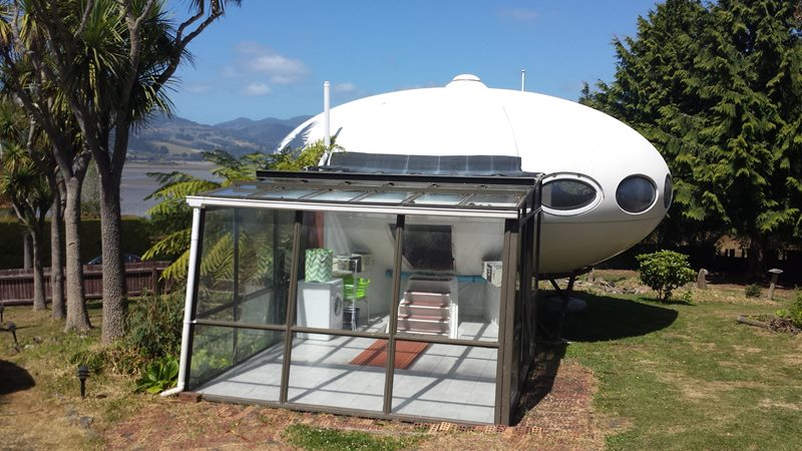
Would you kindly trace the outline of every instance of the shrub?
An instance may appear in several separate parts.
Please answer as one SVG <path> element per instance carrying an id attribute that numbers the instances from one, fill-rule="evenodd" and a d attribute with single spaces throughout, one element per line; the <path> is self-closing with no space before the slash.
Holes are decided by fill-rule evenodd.
<path id="1" fill-rule="evenodd" d="M 777 311 L 776 314 L 778 316 L 790 320 L 797 328 L 802 328 L 802 291 L 797 291 L 795 298 L 787 309 L 782 309 Z"/>
<path id="2" fill-rule="evenodd" d="M 172 386 L 177 378 L 179 370 L 179 362 L 173 357 L 163 357 L 152 362 L 148 365 L 142 376 L 137 382 L 137 391 L 146 391 L 149 393 L 156 394 Z"/>
<path id="3" fill-rule="evenodd" d="M 757 298 L 761 296 L 761 287 L 757 284 L 752 284 L 745 287 L 745 296 L 749 298 Z"/>
<path id="4" fill-rule="evenodd" d="M 177 291 L 171 294 L 158 296 L 154 295 L 148 295 L 143 297 L 137 302 L 133 304 L 128 317 L 128 332 L 125 339 L 125 344 L 138 350 L 146 360 L 153 360 L 161 357 L 175 355 L 180 351 L 183 311 L 183 304 L 180 299 L 180 295 Z"/>
<path id="5" fill-rule="evenodd" d="M 640 277 L 642 282 L 657 292 L 659 301 L 667 302 L 671 297 L 673 290 L 685 284 L 694 280 L 695 274 L 688 264 L 688 256 L 677 252 L 666 250 L 662 250 L 654 253 L 637 255 L 637 259 L 639 263 Z"/>
<path id="6" fill-rule="evenodd" d="M 70 359 L 71 363 L 88 365 L 92 371 L 98 372 L 106 370 L 119 374 L 131 375 L 147 371 L 148 365 L 163 358 L 172 357 L 179 354 L 182 328 L 183 306 L 178 293 L 158 296 L 152 295 L 144 296 L 132 304 L 127 320 L 128 331 L 123 339 L 107 347 L 75 353 Z"/>

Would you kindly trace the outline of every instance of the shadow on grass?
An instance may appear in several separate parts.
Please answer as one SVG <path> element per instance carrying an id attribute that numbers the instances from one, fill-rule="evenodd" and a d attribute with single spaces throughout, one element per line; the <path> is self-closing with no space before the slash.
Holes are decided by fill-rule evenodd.
<path id="1" fill-rule="evenodd" d="M 561 361 L 565 354 L 567 347 L 567 343 L 548 342 L 538 342 L 536 350 L 535 362 L 527 381 L 518 401 L 517 407 L 511 419 L 512 425 L 517 425 L 523 421 L 529 411 L 539 404 L 552 390 Z"/>
<path id="2" fill-rule="evenodd" d="M 570 341 L 589 342 L 604 341 L 645 335 L 669 327 L 676 319 L 679 313 L 675 310 L 650 304 L 656 301 L 646 303 L 606 296 L 602 296 L 583 293 L 576 296 L 587 302 L 587 308 L 582 312 L 568 315 L 563 331 L 563 338 Z M 683 302 L 674 302 L 678 304 L 687 304 Z"/>
<path id="3" fill-rule="evenodd" d="M 605 341 L 645 335 L 668 327 L 677 319 L 678 311 L 649 304 L 658 301 L 649 300 L 645 303 L 631 300 L 581 293 L 576 293 L 574 297 L 582 299 L 588 304 L 584 311 L 567 314 L 562 330 L 562 338 L 568 341 L 585 342 Z M 518 403 L 518 407 L 513 418 L 513 424 L 517 424 L 523 420 L 529 412 L 551 392 L 563 357 L 568 346 L 567 342 L 556 341 L 551 338 L 542 337 L 537 346 L 535 362 Z M 542 302 L 538 314 L 542 316 L 539 328 L 544 326 L 552 330 L 559 330 L 559 313 Z"/>
<path id="4" fill-rule="evenodd" d="M 34 386 L 35 382 L 31 375 L 24 369 L 11 362 L 3 360 L 0 360 L 0 395 L 4 395 L 28 389 Z"/>

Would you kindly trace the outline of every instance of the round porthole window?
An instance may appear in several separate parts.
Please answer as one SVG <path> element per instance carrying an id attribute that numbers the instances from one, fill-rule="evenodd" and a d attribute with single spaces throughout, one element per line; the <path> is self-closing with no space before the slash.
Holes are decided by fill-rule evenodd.
<path id="1" fill-rule="evenodd" d="M 619 206 L 624 210 L 631 213 L 641 213 L 648 209 L 654 202 L 656 195 L 656 189 L 652 181 L 644 176 L 638 175 L 634 175 L 626 178 L 620 183 L 616 191 L 616 200 Z"/>
<path id="2" fill-rule="evenodd" d="M 560 179 L 546 182 L 542 187 L 542 204 L 547 207 L 555 210 L 566 211 L 579 209 L 589 205 L 596 199 L 597 193 L 595 188 L 589 184 L 580 180 L 570 179 Z"/>
<path id="3" fill-rule="evenodd" d="M 673 198 L 673 184 L 671 174 L 666 175 L 664 187 L 664 205 L 666 210 L 668 210 L 672 204 Z"/>

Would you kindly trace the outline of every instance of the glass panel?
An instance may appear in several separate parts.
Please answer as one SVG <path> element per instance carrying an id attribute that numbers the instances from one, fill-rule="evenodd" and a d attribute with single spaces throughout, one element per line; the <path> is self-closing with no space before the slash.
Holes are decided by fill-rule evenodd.
<path id="1" fill-rule="evenodd" d="M 244 329 L 197 325 L 194 329 L 190 372 L 189 377 L 190 387 L 200 393 L 232 397 L 273 401 L 278 400 L 283 358 L 283 344 L 284 332 Z"/>
<path id="2" fill-rule="evenodd" d="M 398 317 L 398 332 L 444 336 L 457 339 L 497 341 L 502 278 L 503 220 L 456 217 L 431 217 L 407 216 L 404 231 L 401 293 Z"/>
<path id="3" fill-rule="evenodd" d="M 396 367 L 394 375 L 392 409 L 393 413 L 449 419 L 471 422 L 494 423 L 494 417 L 496 382 L 496 365 L 497 349 L 450 345 L 418 343 L 399 341 L 396 353 Z M 399 366 L 399 356 L 405 357 L 401 362 L 404 366 Z"/>
<path id="4" fill-rule="evenodd" d="M 400 203 L 413 194 L 412 192 L 407 192 L 389 191 L 387 192 L 380 192 L 369 195 L 359 201 L 363 203 L 391 203 L 396 204 Z"/>
<path id="5" fill-rule="evenodd" d="M 231 196 L 240 197 L 245 196 L 252 192 L 256 189 L 256 185 L 252 184 L 243 185 L 233 186 L 212 191 L 208 195 L 217 196 Z"/>
<path id="6" fill-rule="evenodd" d="M 520 199 L 520 195 L 513 193 L 478 193 L 469 199 L 468 205 L 472 206 L 491 207 L 515 207 Z"/>
<path id="7" fill-rule="evenodd" d="M 279 188 L 272 191 L 266 191 L 260 194 L 259 198 L 272 199 L 286 199 L 290 200 L 299 198 L 310 194 L 318 190 L 313 189 L 295 189 Z"/>
<path id="8" fill-rule="evenodd" d="M 198 318 L 233 321 L 234 317 L 233 304 L 234 297 L 233 228 L 234 209 L 229 208 L 221 209 L 208 208 L 205 213 L 200 260 L 200 273 L 198 279 L 198 289 L 196 310 Z"/>
<path id="9" fill-rule="evenodd" d="M 299 271 L 296 324 L 307 327 L 385 332 L 391 302 L 394 243 L 393 232 L 396 221 L 396 215 L 329 212 L 311 212 L 304 214 L 302 228 L 301 259 Z"/>
<path id="10" fill-rule="evenodd" d="M 365 193 L 362 191 L 352 191 L 334 190 L 330 190 L 310 197 L 309 199 L 317 201 L 329 201 L 346 202 L 359 196 Z"/>
<path id="11" fill-rule="evenodd" d="M 666 175 L 664 186 L 664 208 L 669 209 L 672 203 L 673 199 L 673 185 L 671 175 Z"/>
<path id="12" fill-rule="evenodd" d="M 619 185 L 616 191 L 616 201 L 623 210 L 633 213 L 639 213 L 648 209 L 654 201 L 656 196 L 656 190 L 654 184 L 644 176 L 637 175 L 631 176 L 623 180 Z"/>
<path id="13" fill-rule="evenodd" d="M 341 337 L 329 335 L 317 335 L 295 334 L 293 340 L 288 392 L 288 401 L 307 404 L 342 407 L 354 409 L 381 411 L 383 406 L 383 399 L 385 376 L 385 367 L 380 348 L 384 341 L 365 338 Z"/>
<path id="14" fill-rule="evenodd" d="M 584 207 L 592 203 L 596 198 L 596 190 L 590 185 L 581 181 L 570 179 L 562 179 L 548 182 L 542 186 L 542 202 L 544 206 L 558 210 L 572 210 Z"/>
<path id="15" fill-rule="evenodd" d="M 418 205 L 457 205 L 467 195 L 459 193 L 427 193 L 413 200 L 412 203 Z"/>
<path id="16" fill-rule="evenodd" d="M 240 322 L 250 324 L 284 324 L 286 320 L 286 303 L 290 274 L 294 212 L 282 210 L 248 209 L 218 209 L 207 211 L 203 237 L 197 308 L 197 318 Z"/>
<path id="17" fill-rule="evenodd" d="M 286 320 L 286 304 L 291 268 L 294 212 L 285 210 L 239 209 L 237 213 L 238 227 L 238 306 L 236 321 L 253 324 L 284 324 Z"/>

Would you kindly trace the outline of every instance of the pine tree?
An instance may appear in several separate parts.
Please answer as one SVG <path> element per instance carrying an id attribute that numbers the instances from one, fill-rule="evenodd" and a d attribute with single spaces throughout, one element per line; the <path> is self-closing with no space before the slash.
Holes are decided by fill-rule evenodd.
<path id="1" fill-rule="evenodd" d="M 800 5 L 784 0 L 720 0 L 712 5 L 693 0 L 668 0 L 638 22 L 637 37 L 613 41 L 618 59 L 615 79 L 610 84 L 599 82 L 593 93 L 586 85 L 581 98 L 582 102 L 611 114 L 628 123 L 650 139 L 666 158 L 676 182 L 675 209 L 661 231 L 673 240 L 681 237 L 687 240 L 731 234 L 750 242 L 750 269 L 754 275 L 762 272 L 766 253 L 802 235 L 802 34 L 800 24 Z"/>

